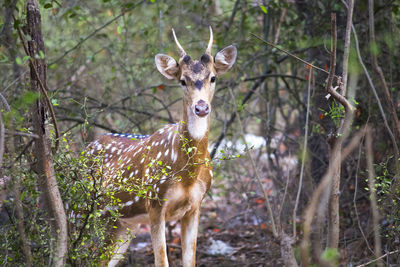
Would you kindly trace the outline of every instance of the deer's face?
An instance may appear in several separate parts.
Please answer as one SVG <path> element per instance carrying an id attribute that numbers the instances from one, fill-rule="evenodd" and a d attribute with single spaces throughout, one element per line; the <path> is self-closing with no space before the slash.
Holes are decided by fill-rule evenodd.
<path id="1" fill-rule="evenodd" d="M 224 73 L 232 67 L 236 59 L 237 51 L 234 46 L 228 46 L 216 54 L 215 58 L 211 57 L 212 36 L 212 32 L 210 27 L 210 42 L 205 54 L 201 56 L 200 60 L 193 60 L 183 49 L 177 40 L 174 31 L 173 34 L 181 53 L 181 57 L 178 62 L 170 56 L 162 54 L 156 54 L 155 59 L 157 68 L 167 79 L 177 79 L 181 85 L 183 92 L 184 111 L 187 116 L 189 132 L 194 139 L 201 139 L 204 135 L 208 128 L 208 117 L 211 111 L 211 102 L 214 94 L 216 79 L 217 75 Z"/>
<path id="2" fill-rule="evenodd" d="M 179 79 L 183 90 L 184 98 L 184 102 L 187 107 L 188 116 L 207 117 L 211 110 L 211 103 L 213 96 L 215 87 L 216 75 L 216 71 L 213 66 L 213 60 L 208 54 L 204 54 L 199 61 L 194 61 L 187 55 L 180 60 L 180 75 Z"/>

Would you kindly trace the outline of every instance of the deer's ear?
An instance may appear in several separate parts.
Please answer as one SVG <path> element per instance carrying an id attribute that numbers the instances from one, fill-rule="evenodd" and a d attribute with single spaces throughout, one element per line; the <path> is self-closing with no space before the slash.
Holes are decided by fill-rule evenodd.
<path id="1" fill-rule="evenodd" d="M 215 67 L 217 71 L 217 74 L 222 74 L 229 70 L 232 67 L 236 60 L 237 55 L 237 51 L 236 47 L 231 45 L 218 52 L 215 57 Z"/>
<path id="2" fill-rule="evenodd" d="M 155 57 L 155 61 L 158 71 L 167 78 L 170 79 L 178 78 L 177 77 L 179 70 L 179 66 L 177 62 L 171 57 L 167 55 L 161 54 L 157 54 Z"/>

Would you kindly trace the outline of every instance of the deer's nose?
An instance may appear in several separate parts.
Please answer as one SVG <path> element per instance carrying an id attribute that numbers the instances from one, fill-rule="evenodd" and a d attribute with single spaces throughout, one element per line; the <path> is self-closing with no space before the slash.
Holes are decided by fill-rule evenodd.
<path id="1" fill-rule="evenodd" d="M 210 110 L 209 111 L 209 106 L 204 100 L 199 100 L 195 106 L 195 114 L 201 117 L 203 117 L 209 114 Z"/>

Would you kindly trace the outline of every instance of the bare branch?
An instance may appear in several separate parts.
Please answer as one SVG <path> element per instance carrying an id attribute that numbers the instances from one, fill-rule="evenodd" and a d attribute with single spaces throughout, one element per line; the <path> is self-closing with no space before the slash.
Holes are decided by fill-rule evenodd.
<path id="1" fill-rule="evenodd" d="M 375 51 L 371 50 L 372 64 L 380 79 L 382 84 L 383 91 L 388 108 L 393 120 L 395 128 L 395 132 L 397 133 L 398 138 L 400 138 L 400 125 L 399 121 L 390 93 L 384 74 L 381 68 L 378 63 L 377 57 Z M 368 0 L 369 12 L 369 23 L 370 37 L 370 41 L 371 45 L 376 45 L 375 33 L 374 14 L 374 0 Z"/>
<path id="2" fill-rule="evenodd" d="M 368 180 L 370 196 L 371 207 L 372 211 L 374 235 L 374 248 L 375 256 L 378 258 L 381 256 L 381 240 L 379 228 L 379 214 L 378 210 L 376 197 L 375 178 L 376 177 L 374 168 L 373 163 L 373 158 L 372 139 L 370 129 L 366 134 L 366 153 L 368 169 Z M 377 265 L 378 267 L 382 267 L 384 265 L 382 261 L 378 260 Z"/>
<path id="3" fill-rule="evenodd" d="M 342 69 L 342 82 L 341 95 L 346 96 L 347 85 L 348 77 L 348 64 L 350 51 L 351 35 L 351 29 L 353 13 L 354 5 L 354 0 L 349 0 L 349 4 L 347 14 L 346 30 L 343 56 Z"/>
<path id="4" fill-rule="evenodd" d="M 306 121 L 304 137 L 304 141 L 301 166 L 299 182 L 297 194 L 295 204 L 293 211 L 293 238 L 297 237 L 296 236 L 296 228 L 297 210 L 300 198 L 300 196 L 302 188 L 303 181 L 304 171 L 305 160 L 307 152 L 308 136 L 308 132 L 309 118 L 310 108 L 311 88 L 311 84 L 312 70 L 310 67 L 309 74 L 309 78 L 307 92 L 307 104 L 306 117 Z"/>
<path id="5" fill-rule="evenodd" d="M 385 127 L 390 137 L 394 147 L 395 153 L 396 158 L 399 158 L 399 154 L 400 154 L 395 137 L 392 131 L 391 130 L 389 125 L 384 111 L 380 100 L 375 87 L 374 83 L 373 83 L 371 78 L 365 65 L 361 56 L 358 39 L 354 24 L 352 24 L 352 31 L 354 36 L 355 44 L 358 59 L 362 67 L 367 79 L 371 89 L 373 92 L 378 105 L 379 110 L 381 114 L 381 116 L 384 122 Z"/>
<path id="6" fill-rule="evenodd" d="M 48 64 L 48 66 L 50 66 L 59 62 L 60 60 L 73 51 L 78 48 L 85 42 L 89 39 L 96 35 L 97 33 L 108 26 L 121 17 L 126 14 L 126 12 L 130 11 L 138 6 L 144 2 L 143 0 L 139 2 L 127 9 L 125 9 L 118 15 L 107 22 L 106 23 L 95 30 L 87 36 L 79 41 L 76 45 L 66 51 L 60 56 Z"/>
<path id="7" fill-rule="evenodd" d="M 296 60 L 300 61 L 305 64 L 313 68 L 323 72 L 329 74 L 329 72 L 308 62 L 300 58 L 289 52 L 284 49 L 280 48 L 280 47 L 265 40 L 252 33 L 249 34 L 253 35 L 256 38 L 268 45 L 269 45 L 286 54 L 291 57 L 295 58 Z M 338 78 L 338 76 L 336 76 L 334 77 Z"/>
<path id="8" fill-rule="evenodd" d="M 250 155 L 250 150 L 246 142 L 244 142 L 244 144 L 246 148 L 246 153 L 247 153 L 249 157 L 254 171 L 255 177 L 262 192 L 264 197 L 267 210 L 271 221 L 271 225 L 273 236 L 278 239 L 279 235 L 275 225 L 274 215 L 272 210 L 268 196 L 265 191 L 258 173 L 257 168 L 257 167 L 251 154 Z M 238 108 L 236 104 L 235 97 L 233 93 L 232 88 L 229 88 L 229 90 L 235 110 L 235 114 L 237 114 L 239 126 L 240 131 L 243 139 L 245 139 L 242 122 L 241 121 L 240 117 L 238 113 Z"/>
<path id="9" fill-rule="evenodd" d="M 388 256 L 393 254 L 400 253 L 400 250 L 394 250 L 396 251 L 392 251 L 385 254 L 381 256 L 380 257 L 365 263 L 360 265 L 355 266 L 357 267 L 363 267 L 368 266 L 379 260 L 380 260 Z"/>

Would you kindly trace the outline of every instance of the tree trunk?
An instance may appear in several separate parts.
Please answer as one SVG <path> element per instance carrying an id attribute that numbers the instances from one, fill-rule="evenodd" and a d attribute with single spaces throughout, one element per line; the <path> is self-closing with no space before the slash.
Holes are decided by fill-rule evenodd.
<path id="1" fill-rule="evenodd" d="M 52 257 L 52 266 L 64 266 L 65 264 L 67 249 L 67 222 L 62 200 L 58 189 L 51 148 L 50 131 L 50 126 L 48 120 L 48 108 L 42 94 L 34 107 L 32 113 L 32 117 L 34 132 L 39 138 L 35 140 L 34 154 L 37 161 L 35 168 L 39 175 L 43 190 L 47 209 L 52 223 L 55 246 Z M 31 85 L 31 90 L 35 92 L 41 92 L 41 90 L 46 90 L 46 64 L 44 58 L 39 56 L 44 54 L 44 44 L 41 29 L 41 20 L 40 11 L 38 6 L 36 0 L 27 0 L 27 29 L 31 39 L 28 43 L 28 49 L 33 63 L 30 67 Z M 40 87 L 44 84 L 44 88 Z"/>
<path id="2" fill-rule="evenodd" d="M 326 155 L 328 151 L 317 151 L 314 149 L 329 148 L 329 158 L 322 158 L 331 164 L 333 163 L 333 157 L 341 157 L 341 146 L 342 140 L 336 137 L 339 127 L 330 116 L 326 116 L 323 114 L 331 109 L 330 104 L 334 101 L 332 97 L 327 101 L 325 97 L 327 93 L 325 86 L 316 86 L 312 95 L 312 121 L 316 122 L 320 125 L 322 130 L 318 133 L 312 133 L 309 149 L 311 155 Z M 300 14 L 305 19 L 305 34 L 310 38 L 320 38 L 330 32 L 330 14 L 333 10 L 334 2 L 330 1 L 309 1 L 297 0 L 296 4 Z M 338 248 L 339 236 L 339 201 L 341 169 L 341 165 L 338 161 L 333 179 L 329 201 L 329 208 L 327 213 L 329 226 L 327 240 L 327 246 L 333 248 Z M 329 66 L 329 54 L 323 44 L 307 50 L 307 61 L 311 62 L 320 67 Z M 312 174 L 314 182 L 318 183 L 325 172 L 329 163 L 321 164 L 321 159 L 311 156 Z M 346 14 L 342 12 L 337 12 L 338 30 L 338 39 L 343 39 L 345 31 Z M 326 73 L 318 71 L 315 74 L 316 84 L 325 84 L 328 76 Z M 341 65 L 341 56 L 339 52 L 336 66 Z M 338 142 L 338 146 L 334 145 Z"/>

